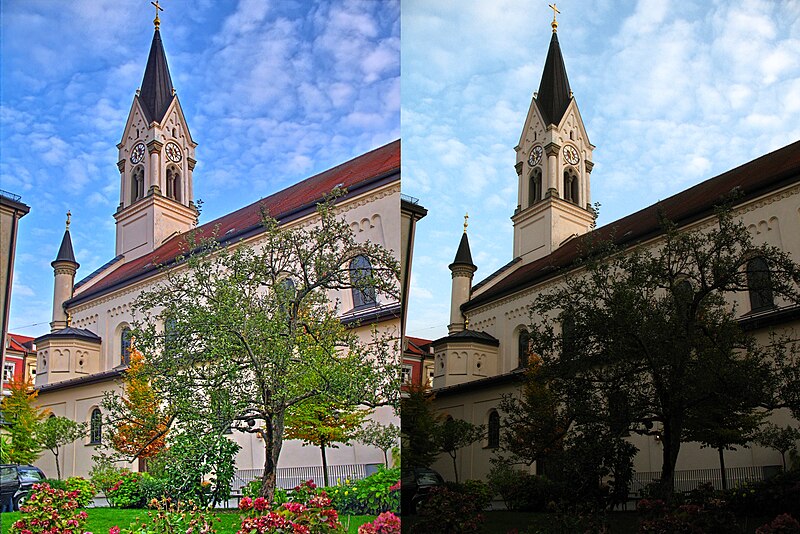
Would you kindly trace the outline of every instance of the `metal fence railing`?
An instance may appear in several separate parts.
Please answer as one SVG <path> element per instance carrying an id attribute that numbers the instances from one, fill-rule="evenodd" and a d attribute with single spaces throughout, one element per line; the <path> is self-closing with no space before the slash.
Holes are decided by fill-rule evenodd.
<path id="1" fill-rule="evenodd" d="M 277 486 L 284 489 L 291 489 L 305 481 L 311 479 L 321 486 L 324 479 L 322 466 L 309 466 L 305 467 L 285 467 L 277 469 L 276 478 Z M 351 481 L 363 479 L 369 474 L 367 464 L 345 464 L 341 465 L 329 465 L 327 470 L 330 484 L 335 485 L 339 481 L 343 483 L 346 479 Z M 263 469 L 242 469 L 235 472 L 231 490 L 235 494 L 240 494 L 243 487 L 253 480 L 262 476 Z"/>
<path id="2" fill-rule="evenodd" d="M 674 491 L 679 492 L 687 492 L 696 489 L 698 485 L 705 483 L 711 483 L 717 491 L 722 489 L 722 478 L 721 469 L 708 469 L 676 470 L 674 476 Z M 780 466 L 752 466 L 750 467 L 732 467 L 725 470 L 728 488 L 733 488 L 746 482 L 762 481 L 780 472 Z M 630 493 L 640 495 L 642 490 L 648 485 L 660 479 L 661 472 L 636 472 L 633 478 L 630 489 Z"/>

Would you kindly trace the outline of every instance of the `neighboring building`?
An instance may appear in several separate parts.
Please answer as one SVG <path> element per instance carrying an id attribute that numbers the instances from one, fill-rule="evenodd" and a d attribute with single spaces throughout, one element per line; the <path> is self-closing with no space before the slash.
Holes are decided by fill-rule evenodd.
<path id="1" fill-rule="evenodd" d="M 73 250 L 68 221 L 54 265 L 55 281 L 51 332 L 36 339 L 38 403 L 58 415 L 91 424 L 92 430 L 86 440 L 64 447 L 62 473 L 66 476 L 87 475 L 99 443 L 103 393 L 120 387 L 118 381 L 126 367 L 133 301 L 141 291 L 152 286 L 164 275 L 161 266 L 175 264 L 186 232 L 196 227 L 198 215 L 193 196 L 196 145 L 172 84 L 158 25 L 156 26 L 141 88 L 136 92 L 119 145 L 120 203 L 114 215 L 117 227 L 115 257 L 75 284 L 78 265 Z M 347 194 L 337 200 L 337 210 L 349 223 L 357 239 L 378 244 L 400 256 L 400 141 L 392 142 L 199 227 L 199 231 L 216 232 L 221 242 L 257 244 L 262 233 L 262 208 L 285 226 L 308 226 L 316 220 L 316 205 L 335 187 L 346 188 Z M 400 303 L 379 294 L 364 302 L 364 291 L 330 291 L 331 304 L 337 303 L 344 323 L 351 324 L 362 338 L 368 339 L 373 325 L 400 340 Z M 382 451 L 358 445 L 328 451 L 329 464 L 382 464 Z M 252 434 L 235 433 L 233 437 L 242 447 L 235 460 L 239 469 L 260 468 L 264 465 L 264 448 Z M 279 467 L 320 465 L 319 449 L 301 446 L 300 442 L 285 443 Z M 37 464 L 47 473 L 55 472 L 51 455 L 44 455 Z M 374 417 L 384 423 L 395 420 L 389 408 L 379 410 Z"/>
<path id="2" fill-rule="evenodd" d="M 734 189 L 741 193 L 733 211 L 750 229 L 756 242 L 778 246 L 800 261 L 800 141 L 779 149 L 603 227 L 592 229 L 595 215 L 591 207 L 590 185 L 593 149 L 569 85 L 557 35 L 554 28 L 538 92 L 534 94 L 517 147 L 515 166 L 518 177 L 518 205 L 513 215 L 513 257 L 506 265 L 473 286 L 473 278 L 478 266 L 473 262 L 466 227 L 452 264 L 452 297 L 448 335 L 431 343 L 435 356 L 434 390 L 436 407 L 451 416 L 487 426 L 488 438 L 467 448 L 458 455 L 463 479 L 485 478 L 501 432 L 499 406 L 501 395 L 518 391 L 528 351 L 528 308 L 539 293 L 555 285 L 578 257 L 585 234 L 595 240 L 612 239 L 620 246 L 657 244 L 663 233 L 659 221 L 660 212 L 686 230 L 704 229 L 715 223 L 713 206 Z M 765 343 L 770 328 L 800 328 L 800 308 L 778 300 L 765 307 L 745 292 L 734 298 L 743 326 Z M 727 467 L 780 465 L 778 452 L 755 446 L 725 453 Z M 639 474 L 660 472 L 662 452 L 657 436 L 631 438 L 639 450 L 634 467 Z M 719 467 L 717 452 L 689 442 L 682 447 L 677 470 Z M 791 421 L 788 412 L 775 413 L 775 422 L 784 425 Z M 439 466 L 442 473 L 453 472 L 446 457 Z"/>
<path id="3" fill-rule="evenodd" d="M 402 388 L 405 392 L 411 386 L 430 388 L 433 382 L 434 370 L 433 353 L 430 340 L 408 336 L 404 337 L 404 348 L 402 362 L 402 372 L 401 376 L 402 384 Z"/>
<path id="4" fill-rule="evenodd" d="M 8 332 L 8 322 L 10 314 L 11 296 L 13 284 L 13 273 L 19 220 L 29 212 L 30 207 L 20 201 L 22 197 L 6 191 L 0 190 L 0 340 L 5 340 Z M 0 349 L 0 369 L 2 369 L 4 383 L 6 364 L 6 344 L 4 341 Z M 5 389 L 0 390 L 0 396 L 4 395 Z"/>
<path id="5" fill-rule="evenodd" d="M 17 334 L 9 333 L 6 337 L 6 358 L 3 364 L 3 388 L 7 387 L 8 382 L 12 380 L 16 381 L 31 380 L 32 383 L 35 378 L 36 372 L 36 346 L 34 342 L 34 338 Z"/>

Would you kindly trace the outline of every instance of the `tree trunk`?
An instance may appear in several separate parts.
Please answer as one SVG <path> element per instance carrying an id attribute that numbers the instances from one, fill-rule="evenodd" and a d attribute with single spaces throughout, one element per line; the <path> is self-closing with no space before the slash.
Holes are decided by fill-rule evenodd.
<path id="1" fill-rule="evenodd" d="M 54 453 L 57 472 L 57 479 L 61 481 L 61 477 L 59 461 L 58 449 L 57 447 Z"/>
<path id="2" fill-rule="evenodd" d="M 452 458 L 454 470 L 455 480 L 456 483 L 459 483 L 459 478 L 457 470 L 456 455 L 457 454 L 450 454 L 451 458 Z"/>
<path id="3" fill-rule="evenodd" d="M 264 469 L 262 474 L 260 496 L 265 498 L 269 502 L 273 501 L 276 484 L 277 466 L 282 445 L 283 427 L 283 420 L 282 416 L 276 416 L 266 421 L 264 431 L 261 435 L 264 441 L 265 455 Z"/>
<path id="4" fill-rule="evenodd" d="M 727 490 L 727 481 L 725 465 L 724 460 L 724 448 L 719 448 L 718 450 L 720 462 L 721 475 L 722 487 L 723 490 Z"/>
<path id="5" fill-rule="evenodd" d="M 783 472 L 785 473 L 786 471 L 785 452 L 786 451 L 781 451 L 783 468 Z"/>
<path id="6" fill-rule="evenodd" d="M 385 467 L 388 468 L 388 458 L 387 451 L 385 450 L 381 451 L 383 452 L 385 463 Z M 785 471 L 785 468 L 784 469 Z"/>
<path id="7" fill-rule="evenodd" d="M 325 443 L 324 442 L 320 445 L 322 457 L 323 473 L 323 478 L 324 486 L 327 487 L 329 486 L 329 482 L 327 462 L 326 451 Z"/>
<path id="8" fill-rule="evenodd" d="M 681 443 L 680 437 L 681 431 L 680 425 L 673 421 L 668 420 L 664 422 L 664 429 L 662 441 L 663 446 L 661 479 L 659 485 L 659 496 L 668 503 L 672 501 L 674 489 L 674 474 Z"/>

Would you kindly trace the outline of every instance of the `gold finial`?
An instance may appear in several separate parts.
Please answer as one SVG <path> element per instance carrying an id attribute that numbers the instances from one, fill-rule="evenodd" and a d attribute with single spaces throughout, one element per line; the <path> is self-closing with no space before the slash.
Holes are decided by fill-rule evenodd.
<path id="1" fill-rule="evenodd" d="M 160 21 L 158 12 L 163 10 L 163 9 L 159 4 L 159 0 L 154 1 L 156 2 L 151 1 L 151 3 L 156 9 L 156 13 L 155 18 L 153 22 L 154 22 L 155 29 L 158 30 L 160 26 Z"/>
<path id="2" fill-rule="evenodd" d="M 463 226 L 464 230 L 463 230 L 465 234 L 467 233 L 468 221 L 469 216 L 468 213 L 465 213 Z"/>
<path id="3" fill-rule="evenodd" d="M 467 316 L 465 319 L 465 329 L 468 329 L 469 327 L 469 319 Z"/>
<path id="4" fill-rule="evenodd" d="M 549 6 L 553 11 L 553 20 L 551 24 L 554 33 L 557 32 L 557 28 L 558 24 L 556 18 L 556 14 L 561 12 L 557 9 L 555 2 L 554 4 L 549 4 Z"/>
<path id="5" fill-rule="evenodd" d="M 72 316 L 73 315 L 69 312 L 67 312 L 67 325 L 65 326 L 69 327 L 71 326 Z"/>
<path id="6" fill-rule="evenodd" d="M 66 214 L 67 217 L 66 222 L 66 230 L 69 230 L 71 221 L 71 213 L 69 210 Z"/>

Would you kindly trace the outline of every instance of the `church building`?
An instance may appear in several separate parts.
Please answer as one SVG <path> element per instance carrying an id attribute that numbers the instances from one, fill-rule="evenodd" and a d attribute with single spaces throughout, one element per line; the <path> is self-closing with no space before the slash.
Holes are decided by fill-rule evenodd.
<path id="1" fill-rule="evenodd" d="M 684 230 L 701 230 L 714 224 L 714 206 L 734 190 L 740 191 L 733 212 L 751 231 L 755 244 L 767 243 L 781 248 L 800 261 L 800 141 L 781 148 L 602 227 L 595 228 L 596 215 L 592 206 L 591 183 L 594 150 L 570 86 L 555 23 L 538 89 L 534 94 L 516 146 L 514 164 L 518 181 L 516 210 L 511 215 L 513 226 L 512 252 L 507 264 L 478 282 L 474 278 L 479 266 L 474 263 L 466 223 L 452 263 L 451 302 L 448 335 L 433 341 L 435 405 L 442 413 L 488 428 L 486 439 L 458 451 L 459 479 L 485 479 L 502 434 L 501 396 L 518 392 L 524 377 L 529 347 L 529 307 L 538 294 L 558 285 L 580 256 L 584 243 L 612 240 L 619 247 L 656 245 L 664 236 L 659 217 L 662 213 Z M 734 297 L 740 324 L 763 343 L 772 329 L 800 330 L 800 308 L 779 299 L 766 303 L 744 291 Z M 660 475 L 663 446 L 656 435 L 630 437 L 639 450 L 633 463 L 639 479 L 648 481 Z M 754 445 L 725 453 L 726 466 L 771 471 L 782 463 L 779 452 Z M 716 450 L 686 442 L 681 449 L 677 472 L 699 469 L 720 469 Z M 454 476 L 450 458 L 443 454 L 434 467 L 448 479 Z M 784 427 L 792 420 L 788 413 L 778 412 L 772 421 Z"/>
<path id="2" fill-rule="evenodd" d="M 75 256 L 68 217 L 58 254 L 52 263 L 55 276 L 51 332 L 36 339 L 36 386 L 39 404 L 56 415 L 88 423 L 91 430 L 84 440 L 66 446 L 61 456 L 63 476 L 87 476 L 104 438 L 103 392 L 120 389 L 120 380 L 128 365 L 133 302 L 143 290 L 153 287 L 179 259 L 187 232 L 196 228 L 214 235 L 223 243 L 257 244 L 263 231 L 262 214 L 264 209 L 284 227 L 314 225 L 317 205 L 336 187 L 347 191 L 336 200 L 337 213 L 346 219 L 358 241 L 379 244 L 400 258 L 400 140 L 373 150 L 198 227 L 198 211 L 194 201 L 195 168 L 199 152 L 172 81 L 157 19 L 141 86 L 137 89 L 118 144 L 119 204 L 113 216 L 116 222 L 116 245 L 106 264 L 76 282 L 79 264 Z M 331 306 L 336 306 L 343 322 L 353 327 L 362 339 L 369 339 L 373 328 L 400 339 L 400 301 L 383 295 L 356 290 L 329 291 Z M 358 445 L 328 451 L 328 464 L 369 466 L 383 463 L 382 450 Z M 265 447 L 253 435 L 235 432 L 231 437 L 242 446 L 236 458 L 237 470 L 263 468 Z M 302 447 L 300 442 L 286 442 L 278 468 L 320 466 L 320 452 L 316 447 Z M 37 464 L 51 477 L 56 473 L 52 455 L 42 455 Z M 374 418 L 383 423 L 397 420 L 387 407 L 376 412 Z"/>

